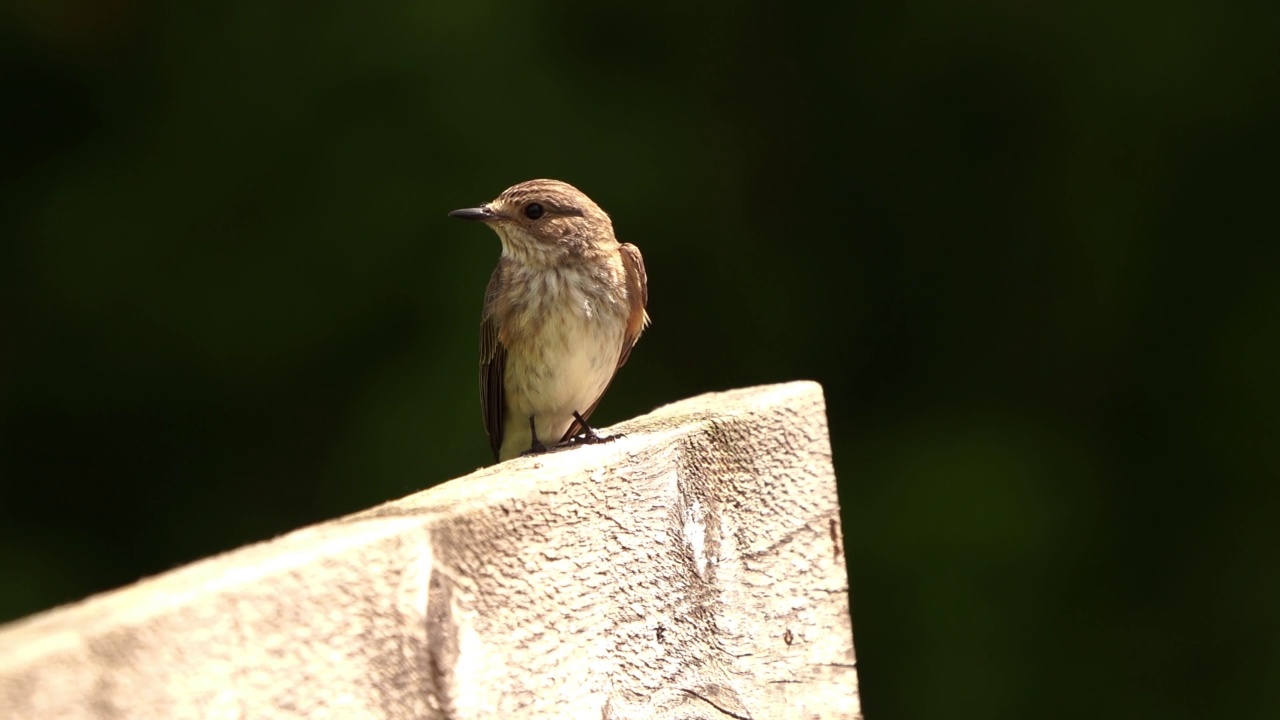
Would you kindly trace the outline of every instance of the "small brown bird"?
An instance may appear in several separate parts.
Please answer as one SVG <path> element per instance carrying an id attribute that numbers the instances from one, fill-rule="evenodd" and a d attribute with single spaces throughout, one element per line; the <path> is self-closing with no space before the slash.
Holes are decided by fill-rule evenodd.
<path id="1" fill-rule="evenodd" d="M 561 443 L 601 441 L 586 423 L 618 369 L 624 364 L 647 323 L 647 276 L 638 247 L 616 241 L 610 217 L 587 196 L 567 183 L 540 178 L 511 186 L 489 204 L 450 212 L 449 216 L 480 221 L 492 228 L 501 239 L 502 253 L 488 285 L 482 311 L 480 373 L 482 413 L 494 456 L 499 461 Z"/>

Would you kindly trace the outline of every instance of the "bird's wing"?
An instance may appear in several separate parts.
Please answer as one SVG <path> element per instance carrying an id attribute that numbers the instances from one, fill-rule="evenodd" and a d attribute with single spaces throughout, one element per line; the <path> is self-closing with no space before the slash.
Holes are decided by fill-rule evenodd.
<path id="1" fill-rule="evenodd" d="M 505 399 L 504 378 L 507 350 L 499 339 L 497 322 L 492 313 L 494 304 L 493 300 L 502 285 L 503 264 L 500 262 L 490 279 L 486 292 L 480 337 L 480 389 L 483 420 L 493 454 L 496 462 L 502 445 L 505 419 Z"/>
<path id="2" fill-rule="evenodd" d="M 647 300 L 647 276 L 640 251 L 636 246 L 623 242 L 620 246 L 621 257 L 625 273 L 630 311 L 624 333 L 620 355 L 613 376 L 627 361 L 644 328 L 651 322 L 646 312 Z M 575 420 L 561 439 L 561 443 L 580 433 L 585 429 L 580 422 Z M 588 419 L 598 405 L 608 387 L 607 383 L 605 389 L 585 411 L 580 413 L 584 420 Z"/>
<path id="3" fill-rule="evenodd" d="M 640 251 L 635 245 L 624 243 L 619 246 L 625 271 L 630 311 L 617 368 L 621 368 L 626 362 L 632 349 L 638 340 L 641 333 L 650 321 L 646 311 L 648 295 L 647 290 L 647 276 Z"/>

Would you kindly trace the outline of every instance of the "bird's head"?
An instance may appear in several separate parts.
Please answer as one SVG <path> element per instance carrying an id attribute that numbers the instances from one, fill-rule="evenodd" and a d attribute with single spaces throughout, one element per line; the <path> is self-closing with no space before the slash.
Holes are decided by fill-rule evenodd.
<path id="1" fill-rule="evenodd" d="M 449 216 L 483 222 L 497 233 L 502 243 L 504 255 L 526 262 L 553 262 L 559 258 L 580 254 L 591 249 L 601 249 L 617 245 L 610 218 L 596 203 L 572 185 L 558 180 L 538 179 L 520 183 L 505 190 L 494 200 L 478 207 L 450 211 Z"/>

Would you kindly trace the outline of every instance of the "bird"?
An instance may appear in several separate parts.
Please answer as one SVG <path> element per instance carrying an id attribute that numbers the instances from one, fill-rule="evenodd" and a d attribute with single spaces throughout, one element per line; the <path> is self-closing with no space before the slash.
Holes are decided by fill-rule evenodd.
<path id="1" fill-rule="evenodd" d="M 626 363 L 643 330 L 649 325 L 647 275 L 640 250 L 634 245 L 617 241 L 610 216 L 580 190 L 560 180 L 536 179 L 515 184 L 484 205 L 451 211 L 448 216 L 484 223 L 499 236 L 502 251 L 487 287 L 482 306 L 480 340 L 480 393 L 483 420 L 495 462 L 552 448 L 614 439 L 599 436 L 587 422 L 620 368 Z"/>

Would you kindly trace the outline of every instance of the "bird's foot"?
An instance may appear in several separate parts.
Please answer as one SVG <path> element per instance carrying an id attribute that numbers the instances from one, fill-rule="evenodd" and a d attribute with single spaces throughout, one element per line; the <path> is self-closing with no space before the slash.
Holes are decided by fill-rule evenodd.
<path id="1" fill-rule="evenodd" d="M 530 416 L 529 421 L 531 439 L 531 447 L 527 450 L 520 453 L 520 456 L 528 456 L 547 452 L 550 449 L 538 439 L 533 416 Z"/>
<path id="2" fill-rule="evenodd" d="M 574 418 L 582 428 L 579 433 L 553 445 L 547 446 L 537 439 L 536 430 L 532 418 L 530 418 L 530 428 L 532 440 L 531 447 L 527 450 L 520 453 L 521 457 L 564 450 L 581 445 L 591 445 L 611 442 L 624 436 L 620 434 L 604 436 L 597 433 L 580 413 L 574 412 Z"/>
<path id="3" fill-rule="evenodd" d="M 541 454 L 548 452 L 559 445 L 549 447 L 540 442 L 535 440 L 529 449 L 521 452 L 520 455 L 522 457 Z"/>
<path id="4" fill-rule="evenodd" d="M 561 442 L 555 447 L 570 447 L 578 445 L 585 445 L 607 443 L 624 437 L 620 434 L 605 436 L 601 436 L 589 425 L 581 414 L 575 411 L 574 416 L 577 421 L 583 428 L 580 433 Z"/>

